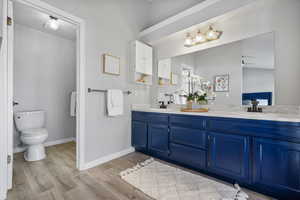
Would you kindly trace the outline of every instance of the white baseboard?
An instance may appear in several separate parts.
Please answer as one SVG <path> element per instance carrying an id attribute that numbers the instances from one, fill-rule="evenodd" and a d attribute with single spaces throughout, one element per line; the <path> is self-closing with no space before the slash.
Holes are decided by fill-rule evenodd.
<path id="1" fill-rule="evenodd" d="M 70 138 L 64 138 L 59 140 L 51 141 L 44 143 L 44 146 L 47 147 L 66 143 L 73 141 L 76 141 L 76 138 L 72 137 Z M 17 147 L 15 148 L 14 149 L 14 153 L 18 153 L 23 152 L 26 150 L 26 147 Z"/>
<path id="2" fill-rule="evenodd" d="M 135 151 L 136 150 L 132 147 L 129 148 L 124 150 L 116 153 L 111 154 L 107 156 L 102 157 L 93 161 L 86 163 L 85 164 L 82 170 L 86 170 L 94 167 L 105 163 L 118 158 L 126 155 Z"/>

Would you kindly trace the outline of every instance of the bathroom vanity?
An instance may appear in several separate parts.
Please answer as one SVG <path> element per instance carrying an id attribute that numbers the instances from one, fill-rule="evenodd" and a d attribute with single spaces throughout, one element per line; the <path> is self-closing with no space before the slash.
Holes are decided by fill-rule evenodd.
<path id="1" fill-rule="evenodd" d="M 136 150 L 155 157 L 187 167 L 230 182 L 236 182 L 251 189 L 282 199 L 300 199 L 300 120 L 299 116 L 282 115 L 263 113 L 234 113 L 222 112 L 194 113 L 184 113 L 173 111 L 158 111 L 150 109 L 137 109 L 132 111 L 132 144 Z"/>

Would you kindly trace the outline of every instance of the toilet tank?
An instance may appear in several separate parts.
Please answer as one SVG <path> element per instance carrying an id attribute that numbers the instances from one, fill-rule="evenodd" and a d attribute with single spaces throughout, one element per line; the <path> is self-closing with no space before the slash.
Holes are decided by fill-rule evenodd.
<path id="1" fill-rule="evenodd" d="M 37 111 L 16 112 L 14 115 L 14 117 L 15 123 L 18 130 L 19 131 L 23 131 L 29 129 L 44 128 L 45 124 L 45 111 L 41 110 L 39 110 Z"/>

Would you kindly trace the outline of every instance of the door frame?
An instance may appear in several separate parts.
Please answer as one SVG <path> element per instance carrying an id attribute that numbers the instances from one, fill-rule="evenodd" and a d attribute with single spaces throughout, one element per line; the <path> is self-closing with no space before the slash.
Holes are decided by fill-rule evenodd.
<path id="1" fill-rule="evenodd" d="M 0 199 L 6 199 L 7 186 L 7 182 L 8 164 L 7 166 L 8 147 L 7 140 L 8 142 L 7 125 L 7 110 L 6 106 L 7 96 L 7 59 L 7 18 L 8 4 L 8 0 L 2 0 L 2 14 L 1 18 L 2 32 L 2 42 L 0 52 L 0 68 L 1 66 L 0 73 L 0 89 L 1 87 L 0 94 L 0 149 Z"/>
<path id="2" fill-rule="evenodd" d="M 3 26 L 3 37 L 1 57 L 1 66 L 4 66 L 3 80 L 4 88 L 4 92 L 0 91 L 2 97 L 4 102 L 3 111 L 3 117 L 3 124 L 1 132 L 0 137 L 0 163 L 3 163 L 2 158 L 4 162 L 4 166 L 0 165 L 0 176 L 4 172 L 6 180 L 0 180 L 0 191 L 5 183 L 5 189 L 8 190 L 10 185 L 7 177 L 9 167 L 6 161 L 9 152 L 11 152 L 13 147 L 9 144 L 13 143 L 9 141 L 12 138 L 10 134 L 11 128 L 9 128 L 13 123 L 13 109 L 11 105 L 13 97 L 13 90 L 11 77 L 13 72 L 13 66 L 12 62 L 8 62 L 9 50 L 8 41 L 9 35 L 7 23 L 8 5 L 10 1 L 13 2 L 20 3 L 68 22 L 73 24 L 77 27 L 76 40 L 76 81 L 77 101 L 76 124 L 76 168 L 83 171 L 85 160 L 84 156 L 85 142 L 84 138 L 85 126 L 86 97 L 85 78 L 85 70 L 86 58 L 85 39 L 86 25 L 84 20 L 71 14 L 50 5 L 39 0 L 3 0 L 3 16 L 2 20 Z M 1 141 L 7 141 L 3 145 Z M 0 194 L 0 200 L 1 198 L 1 193 Z"/>

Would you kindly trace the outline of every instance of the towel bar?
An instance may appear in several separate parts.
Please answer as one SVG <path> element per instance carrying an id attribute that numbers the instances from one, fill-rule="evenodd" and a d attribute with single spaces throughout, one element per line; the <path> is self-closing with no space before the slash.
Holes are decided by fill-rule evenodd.
<path id="1" fill-rule="evenodd" d="M 108 91 L 106 90 L 101 90 L 88 88 L 88 93 L 99 92 L 103 92 L 104 93 Z M 128 95 L 132 94 L 132 92 L 130 91 L 123 91 L 124 93 Z"/>

